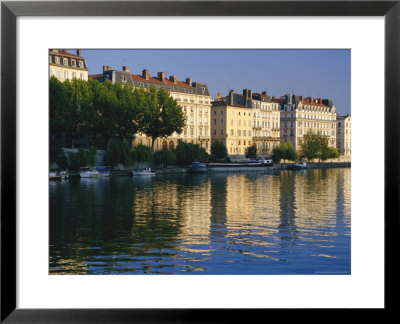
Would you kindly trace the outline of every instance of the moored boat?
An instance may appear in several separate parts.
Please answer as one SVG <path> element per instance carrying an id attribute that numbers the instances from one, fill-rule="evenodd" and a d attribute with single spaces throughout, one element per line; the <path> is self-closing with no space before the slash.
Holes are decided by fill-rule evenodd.
<path id="1" fill-rule="evenodd" d="M 49 180 L 64 180 L 68 179 L 69 175 L 68 170 L 61 171 L 55 170 L 53 170 L 49 172 Z"/>
<path id="2" fill-rule="evenodd" d="M 146 169 L 136 170 L 132 170 L 133 177 L 134 176 L 151 176 L 156 174 L 150 170 L 152 169 L 150 168 L 144 168 Z"/>
<path id="3" fill-rule="evenodd" d="M 205 163 L 199 162 L 197 161 L 193 161 L 191 167 L 191 171 L 197 173 L 204 173 L 208 171 L 208 169 Z"/>
<path id="4" fill-rule="evenodd" d="M 303 169 L 307 169 L 307 163 L 305 162 L 301 162 L 303 163 L 297 163 L 293 165 L 292 164 L 292 169 L 299 170 Z"/>

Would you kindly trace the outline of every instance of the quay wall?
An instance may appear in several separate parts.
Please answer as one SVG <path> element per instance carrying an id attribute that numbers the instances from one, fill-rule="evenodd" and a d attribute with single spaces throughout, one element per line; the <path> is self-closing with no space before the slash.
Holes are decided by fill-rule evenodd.
<path id="1" fill-rule="evenodd" d="M 209 171 L 213 173 L 216 172 L 269 172 L 281 170 L 289 170 L 294 163 L 288 164 L 276 164 L 272 166 L 268 167 L 210 167 Z M 308 169 L 317 169 L 336 168 L 351 167 L 351 162 L 328 162 L 324 163 L 311 163 L 307 164 Z M 159 169 L 155 169 L 155 173 L 159 174 L 187 173 L 192 171 L 190 167 L 178 167 L 170 166 L 167 168 Z"/>

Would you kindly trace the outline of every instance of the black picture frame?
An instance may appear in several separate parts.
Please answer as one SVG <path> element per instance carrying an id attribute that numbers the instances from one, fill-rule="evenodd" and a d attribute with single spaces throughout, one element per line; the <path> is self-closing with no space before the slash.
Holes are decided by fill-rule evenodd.
<path id="1" fill-rule="evenodd" d="M 244 315 L 247 323 L 259 322 L 258 318 L 265 316 L 265 312 L 272 309 L 20 309 L 16 308 L 17 295 L 16 290 L 16 218 L 17 204 L 16 165 L 17 161 L 16 152 L 16 58 L 17 54 L 16 43 L 16 19 L 20 16 L 384 16 L 385 20 L 385 158 L 385 205 L 385 303 L 384 312 L 395 309 L 398 278 L 393 260 L 399 254 L 390 252 L 399 233 L 399 167 L 400 77 L 400 1 L 322 1 L 262 1 L 126 1 L 122 2 L 104 1 L 2 1 L 1 6 L 1 322 L 13 323 L 166 323 L 235 322 Z M 374 159 L 383 159 L 375 155 Z"/>

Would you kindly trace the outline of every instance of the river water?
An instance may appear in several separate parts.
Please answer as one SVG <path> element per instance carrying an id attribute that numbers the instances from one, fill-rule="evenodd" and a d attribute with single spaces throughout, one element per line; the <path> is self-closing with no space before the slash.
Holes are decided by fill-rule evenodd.
<path id="1" fill-rule="evenodd" d="M 101 179 L 72 179 L 60 182 L 50 182 L 50 237 L 49 274 L 172 274 L 176 275 L 193 274 L 241 274 L 245 275 L 322 274 L 351 274 L 351 168 L 333 169 L 311 169 L 304 171 L 277 171 L 273 173 L 265 172 L 157 175 L 152 177 L 113 177 Z"/>

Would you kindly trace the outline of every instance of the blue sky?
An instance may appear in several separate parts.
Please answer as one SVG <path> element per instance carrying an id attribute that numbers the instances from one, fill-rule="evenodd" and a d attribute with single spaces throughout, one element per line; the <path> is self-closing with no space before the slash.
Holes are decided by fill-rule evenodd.
<path id="1" fill-rule="evenodd" d="M 165 72 L 167 77 L 171 75 L 176 75 L 178 80 L 184 81 L 189 76 L 195 81 L 207 83 L 210 93 L 214 98 L 219 92 L 226 96 L 231 89 L 239 93 L 244 89 L 250 89 L 254 92 L 267 91 L 269 95 L 279 97 L 287 93 L 291 93 L 318 98 L 327 98 L 332 99 L 338 113 L 343 115 L 351 113 L 350 100 L 351 86 L 351 50 L 261 50 L 257 49 L 185 50 L 132 50 L 82 49 L 82 54 L 86 59 L 90 74 L 102 73 L 102 65 L 109 65 L 113 69 L 121 70 L 123 65 L 129 66 L 132 74 L 141 74 L 143 69 L 148 69 L 152 76 L 156 76 L 158 72 Z"/>

